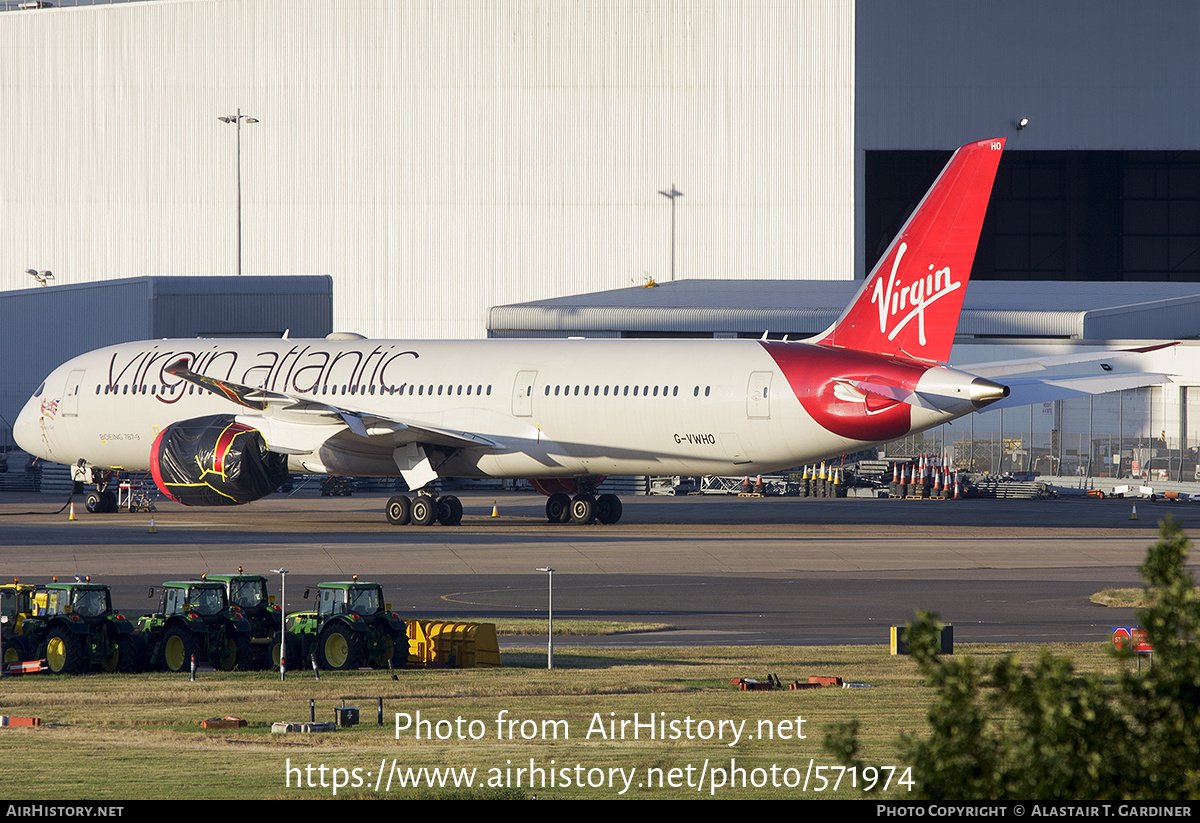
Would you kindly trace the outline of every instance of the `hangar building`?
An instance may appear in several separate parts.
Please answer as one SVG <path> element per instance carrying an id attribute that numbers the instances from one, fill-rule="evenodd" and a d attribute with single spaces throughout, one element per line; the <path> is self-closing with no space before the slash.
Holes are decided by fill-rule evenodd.
<path id="1" fill-rule="evenodd" d="M 334 328 L 390 337 L 483 337 L 489 307 L 623 288 L 650 280 L 848 280 L 862 279 L 953 147 L 973 139 L 1008 137 L 973 280 L 1155 283 L 1200 281 L 1200 111 L 1193 105 L 1200 77 L 1191 36 L 1200 23 L 1200 6 L 1179 0 L 1135 8 L 1115 0 L 978 4 L 923 0 L 899 4 L 837 0 L 624 0 L 579 5 L 547 0 L 362 0 L 353 4 L 300 0 L 146 0 L 0 12 L 0 114 L 10 127 L 0 165 L 0 290 L 27 287 L 27 270 L 55 272 L 55 289 L 117 278 L 325 273 L 332 278 Z"/>

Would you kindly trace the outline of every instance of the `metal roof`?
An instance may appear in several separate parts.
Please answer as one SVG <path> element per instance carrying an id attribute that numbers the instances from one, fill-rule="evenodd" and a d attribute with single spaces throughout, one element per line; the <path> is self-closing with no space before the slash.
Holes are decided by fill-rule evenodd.
<path id="1" fill-rule="evenodd" d="M 796 280 L 677 280 L 651 288 L 634 287 L 493 307 L 489 313 L 489 336 L 499 337 L 560 335 L 681 334 L 761 334 L 764 330 L 780 334 L 816 334 L 834 322 L 862 285 L 862 281 Z M 1064 339 L 1187 338 L 1200 336 L 1200 284 L 1161 282 L 975 281 L 968 284 L 958 337 L 1019 337 Z"/>

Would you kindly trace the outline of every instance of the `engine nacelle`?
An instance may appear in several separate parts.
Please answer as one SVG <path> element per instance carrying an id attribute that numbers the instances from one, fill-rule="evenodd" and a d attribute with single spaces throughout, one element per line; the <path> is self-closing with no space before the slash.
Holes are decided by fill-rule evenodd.
<path id="1" fill-rule="evenodd" d="M 212 506 L 237 505 L 256 500 L 273 492 L 287 479 L 287 457 L 269 452 L 261 432 L 236 421 L 232 415 L 215 415 L 182 421 L 164 428 L 152 444 L 151 471 L 157 487 L 170 498 L 188 506 Z"/>

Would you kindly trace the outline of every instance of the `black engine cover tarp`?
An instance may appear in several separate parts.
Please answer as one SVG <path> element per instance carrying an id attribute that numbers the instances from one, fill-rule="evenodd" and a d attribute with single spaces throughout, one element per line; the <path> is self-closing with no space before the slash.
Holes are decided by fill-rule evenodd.
<path id="1" fill-rule="evenodd" d="M 236 422 L 232 415 L 215 415 L 187 420 L 171 425 L 162 430 L 152 446 L 152 474 L 159 489 L 174 500 L 189 506 L 212 506 L 237 505 L 255 500 L 275 491 L 287 478 L 287 458 L 270 452 L 260 431 Z"/>

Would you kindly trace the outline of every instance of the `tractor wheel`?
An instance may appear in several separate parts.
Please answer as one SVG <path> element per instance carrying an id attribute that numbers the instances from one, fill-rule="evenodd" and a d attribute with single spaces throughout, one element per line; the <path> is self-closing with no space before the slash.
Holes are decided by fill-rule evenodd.
<path id="1" fill-rule="evenodd" d="M 147 666 L 147 650 L 143 638 L 134 634 L 121 636 L 118 647 L 119 656 L 116 666 L 116 671 L 122 673 L 135 673 L 143 671 Z"/>
<path id="2" fill-rule="evenodd" d="M 318 663 L 324 668 L 334 670 L 355 670 L 363 664 L 364 655 L 362 639 L 352 630 L 343 624 L 339 623 L 326 629 L 319 638 L 317 648 Z"/>
<path id="3" fill-rule="evenodd" d="M 118 670 L 122 653 L 122 648 L 120 644 L 115 643 L 110 640 L 110 654 L 102 660 L 101 665 L 104 672 L 109 673 L 114 673 Z"/>
<path id="4" fill-rule="evenodd" d="M 22 662 L 29 659 L 29 652 L 27 646 L 23 637 L 17 636 L 13 636 L 4 640 L 3 647 L 3 664 L 5 665 Z"/>
<path id="5" fill-rule="evenodd" d="M 86 670 L 87 666 L 84 645 L 78 636 L 68 630 L 62 629 L 56 629 L 50 634 L 46 650 L 46 657 L 48 668 L 53 674 L 79 674 Z"/>
<path id="6" fill-rule="evenodd" d="M 225 636 L 222 656 L 217 659 L 217 668 L 223 671 L 231 671 L 236 667 L 241 657 L 238 641 L 236 634 L 228 630 Z"/>
<path id="7" fill-rule="evenodd" d="M 387 668 L 388 661 L 392 659 L 395 651 L 395 641 L 389 632 L 381 632 L 380 639 L 380 650 L 378 654 L 370 659 L 370 664 L 372 668 Z"/>
<path id="8" fill-rule="evenodd" d="M 304 667 L 309 664 L 307 660 L 302 659 L 303 650 L 303 644 L 299 638 L 295 635 L 290 633 L 283 634 L 283 643 L 281 651 L 285 655 L 284 660 L 287 671 L 295 671 Z"/>
<path id="9" fill-rule="evenodd" d="M 264 662 L 267 669 L 272 669 L 278 671 L 281 657 L 284 653 L 284 639 L 282 633 L 276 633 L 272 638 L 270 643 L 267 647 L 267 651 L 264 657 Z"/>
<path id="10" fill-rule="evenodd" d="M 395 632 L 393 636 L 394 651 L 392 661 L 394 669 L 402 669 L 406 668 L 408 661 L 408 638 L 406 633 L 402 632 Z"/>
<path id="11" fill-rule="evenodd" d="M 238 669 L 242 671 L 260 671 L 264 669 L 266 660 L 265 656 L 258 653 L 252 642 L 252 636 L 248 633 L 244 633 L 235 636 L 236 664 Z"/>
<path id="12" fill-rule="evenodd" d="M 168 632 L 163 644 L 162 655 L 162 663 L 167 670 L 173 672 L 189 671 L 191 659 L 196 656 L 198 663 L 201 658 L 199 644 L 195 635 L 192 631 L 182 626 L 176 626 Z"/>

